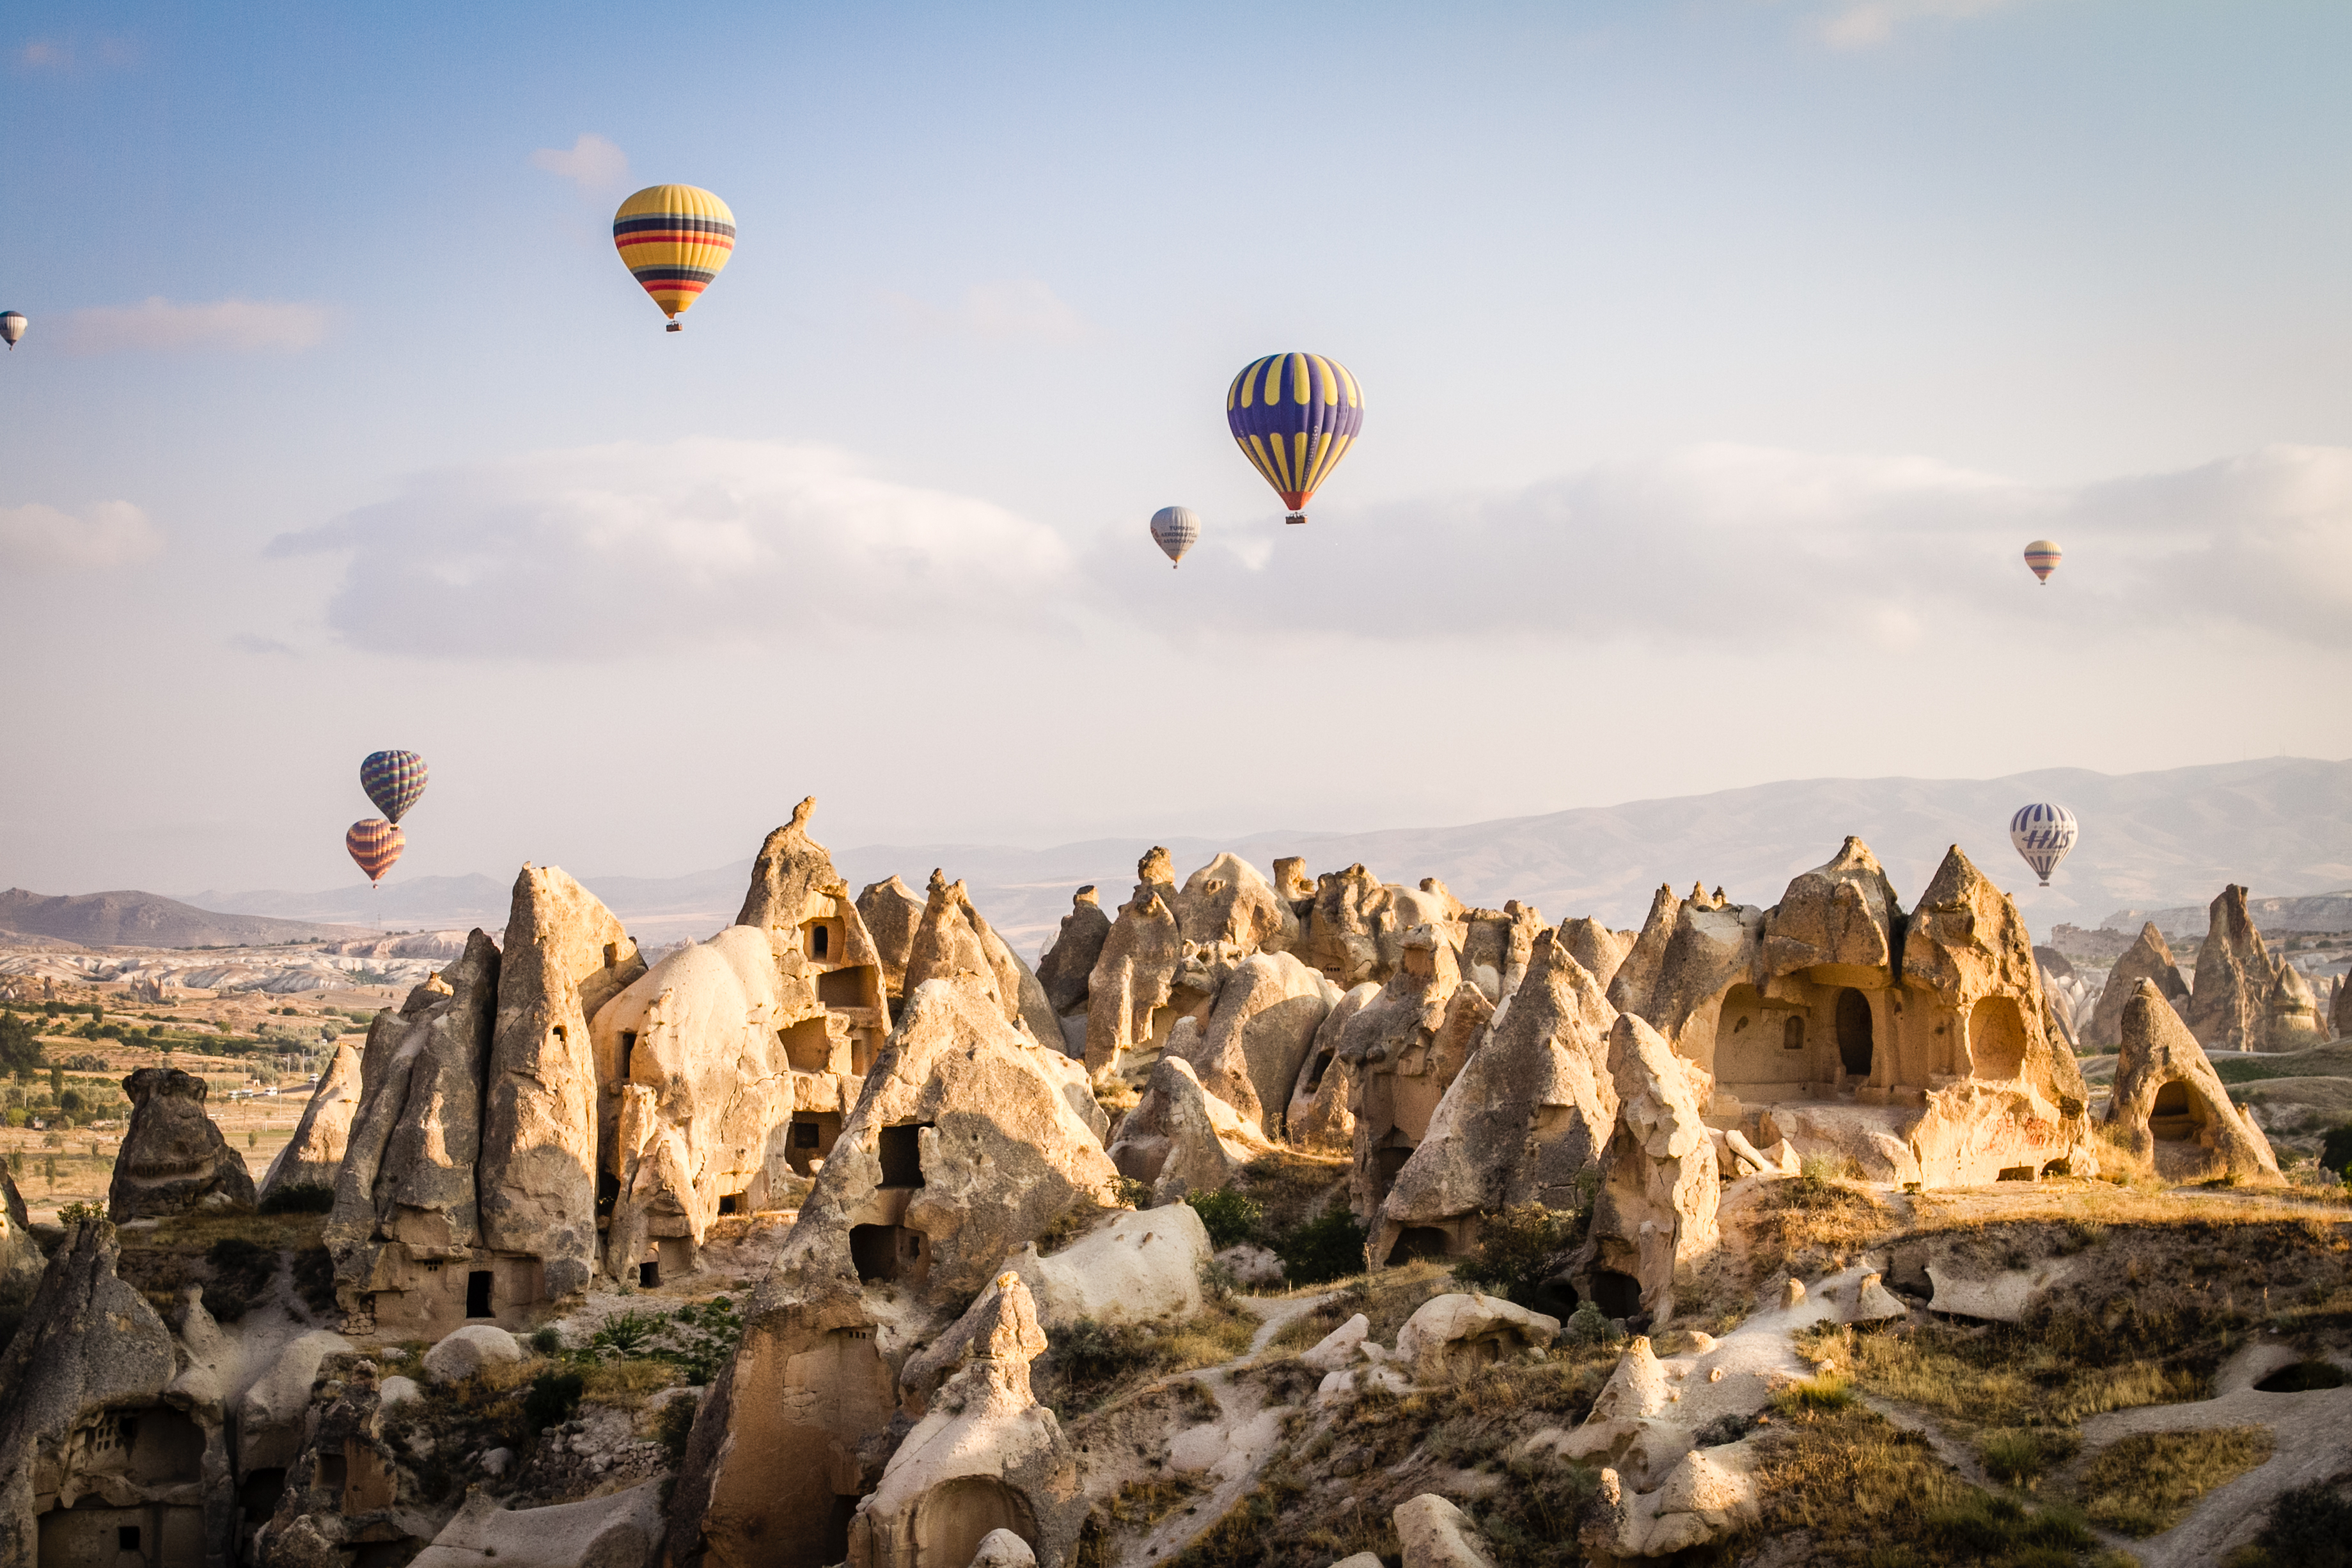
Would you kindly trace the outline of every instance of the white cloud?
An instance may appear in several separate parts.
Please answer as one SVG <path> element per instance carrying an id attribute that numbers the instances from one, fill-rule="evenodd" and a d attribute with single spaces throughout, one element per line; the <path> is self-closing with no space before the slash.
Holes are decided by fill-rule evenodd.
<path id="1" fill-rule="evenodd" d="M 53 40 L 37 40 L 26 44 L 18 52 L 18 61 L 27 68 L 68 71 L 73 64 L 73 51 L 70 43 Z"/>
<path id="2" fill-rule="evenodd" d="M 1071 556 L 1053 531 L 985 501 L 874 478 L 838 451 L 776 443 L 694 438 L 662 446 L 631 443 L 548 452 L 420 477 L 398 498 L 272 543 L 273 555 L 348 549 L 349 569 L 329 608 L 329 624 L 350 643 L 379 651 L 419 655 L 625 658 L 682 647 L 888 637 L 928 620 L 956 632 L 1046 614 L 1073 584 Z"/>
<path id="3" fill-rule="evenodd" d="M 111 568 L 134 563 L 155 555 L 163 548 L 163 537 L 138 506 L 117 501 L 93 504 L 79 516 L 40 504 L 0 509 L 0 564 L 26 571 Z"/>
<path id="4" fill-rule="evenodd" d="M 180 304 L 152 296 L 137 306 L 82 309 L 68 315 L 60 336 L 68 351 L 84 354 L 130 351 L 172 351 L 219 349 L 234 352 L 299 352 L 323 342 L 330 324 L 329 311 L 316 304 L 236 300 Z"/>
<path id="5" fill-rule="evenodd" d="M 1092 330 L 1077 311 L 1057 297 L 1047 284 L 1033 278 L 979 282 L 969 287 L 955 306 L 945 309 L 901 294 L 883 296 L 906 327 L 919 332 L 959 335 L 989 342 L 1069 342 L 1085 339 Z"/>
<path id="6" fill-rule="evenodd" d="M 1850 50 L 1874 47 L 1891 41 L 1899 28 L 1919 19 L 1967 20 L 2008 8 L 2016 0 L 1861 0 L 1857 3 L 1841 4 L 1815 19 L 1819 37 L 1832 47 Z"/>
<path id="7" fill-rule="evenodd" d="M 1512 493 L 1355 510 L 1319 501 L 1306 530 L 1212 517 L 1183 575 L 1196 582 L 1192 624 L 1221 636 L 1285 631 L 1380 640 L 1533 636 L 1556 640 L 1923 654 L 1937 646 L 1979 646 L 2037 625 L 2134 633 L 2200 623 L 2315 646 L 2352 648 L 2352 449 L 2277 447 L 2182 472 L 2064 488 L 2027 485 L 1918 458 L 1852 458 L 1716 445 L 1652 460 L 1610 464 Z M 1100 541 L 1087 559 L 1089 574 L 1108 590 L 1129 595 L 1145 542 L 1123 534 Z M 2024 544 L 2053 536 L 2068 555 L 2049 588 L 2038 588 L 2021 558 Z M 1271 557 L 1246 558 L 1240 545 L 1273 535 Z"/>
<path id="8" fill-rule="evenodd" d="M 573 182 L 583 193 L 591 194 L 615 188 L 628 181 L 629 161 L 624 150 L 595 133 L 583 132 L 570 150 L 538 149 L 530 155 L 530 166 Z"/>

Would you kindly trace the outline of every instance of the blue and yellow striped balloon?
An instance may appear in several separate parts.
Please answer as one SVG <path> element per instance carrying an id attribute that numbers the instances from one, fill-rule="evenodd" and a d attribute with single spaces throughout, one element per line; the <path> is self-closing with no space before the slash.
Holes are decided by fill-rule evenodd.
<path id="1" fill-rule="evenodd" d="M 736 235 L 733 215 L 726 203 L 711 192 L 689 185 L 669 184 L 643 189 L 622 203 L 613 224 L 617 252 L 637 281 L 670 318 L 667 331 L 681 331 L 677 317 L 689 308 L 730 259 Z"/>
<path id="2" fill-rule="evenodd" d="M 1229 428 L 1246 457 L 1286 503 L 1290 523 L 1305 523 L 1304 506 L 1350 448 L 1362 423 L 1362 397 L 1357 381 L 1346 368 L 1328 357 L 1300 352 L 1265 356 L 1245 366 L 1229 388 L 1227 406 Z"/>

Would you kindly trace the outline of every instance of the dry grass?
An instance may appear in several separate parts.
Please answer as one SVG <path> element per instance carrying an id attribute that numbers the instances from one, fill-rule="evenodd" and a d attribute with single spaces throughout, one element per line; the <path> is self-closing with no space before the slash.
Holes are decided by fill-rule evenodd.
<path id="1" fill-rule="evenodd" d="M 1914 1405 L 1968 1427 L 2072 1426 L 2090 1415 L 2115 1410 L 2191 1400 L 2204 1396 L 2209 1385 L 2203 1370 L 2151 1361 L 2085 1365 L 2067 1345 L 2044 1343 L 2025 1333 L 2005 1329 L 1971 1329 L 1940 1324 L 1860 1333 L 1840 1329 L 1854 1374 L 1870 1392 Z"/>
<path id="2" fill-rule="evenodd" d="M 1368 1338 L 1391 1343 L 1396 1332 L 1419 1307 L 1433 1297 L 1460 1289 L 1448 1266 L 1432 1259 L 1416 1259 L 1407 1264 L 1320 1286 L 1301 1288 L 1286 1293 L 1289 1298 L 1325 1293 L 1328 1298 L 1285 1327 L 1270 1344 L 1277 1348 L 1308 1347 L 1360 1311 L 1369 1319 Z"/>
<path id="3" fill-rule="evenodd" d="M 1750 1204 L 1725 1219 L 1740 1230 L 1744 1245 L 1727 1249 L 1699 1280 L 1676 1291 L 1676 1321 L 1722 1333 L 1736 1325 L 1766 1283 L 1792 1276 L 1810 1279 L 1846 1268 L 1853 1256 L 1883 1239 L 1897 1224 L 1897 1215 L 1870 1191 L 1815 1169 L 1806 1174 L 1762 1184 Z"/>
<path id="4" fill-rule="evenodd" d="M 2271 1433 L 2265 1428 L 2250 1426 L 2127 1436 L 2095 1457 L 2080 1479 L 2080 1492 L 2086 1514 L 2095 1523 L 2137 1539 L 2158 1533 L 2179 1524 L 2205 1494 L 2269 1460 L 2274 1448 Z"/>
<path id="5" fill-rule="evenodd" d="M 668 1362 L 642 1359 L 622 1359 L 587 1363 L 578 1367 L 583 1381 L 583 1401 L 634 1411 L 642 1408 L 652 1394 L 681 1382 L 678 1367 Z"/>
<path id="6" fill-rule="evenodd" d="M 1317 1154 L 1282 1146 L 1254 1160 L 1241 1171 L 1235 1186 L 1261 1207 L 1260 1234 L 1271 1237 L 1286 1233 L 1319 1215 L 1347 1181 L 1351 1163 L 1348 1156 Z"/>
<path id="7" fill-rule="evenodd" d="M 1037 1363 L 1037 1396 L 1066 1420 L 1111 1405 L 1157 1379 L 1231 1361 L 1245 1352 L 1260 1320 L 1228 1302 L 1212 1302 L 1192 1319 L 1165 1329 L 1153 1325 L 1107 1325 L 1085 1319 L 1063 1330 L 1049 1331 L 1049 1353 Z"/>

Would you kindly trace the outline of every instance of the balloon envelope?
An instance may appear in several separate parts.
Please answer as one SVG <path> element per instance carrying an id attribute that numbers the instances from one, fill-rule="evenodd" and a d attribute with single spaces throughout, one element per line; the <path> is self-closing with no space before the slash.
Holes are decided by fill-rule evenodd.
<path id="1" fill-rule="evenodd" d="M 363 760 L 359 775 L 365 794 L 388 820 L 395 824 L 412 808 L 425 788 L 429 773 L 425 760 L 414 751 L 391 750 L 372 752 Z"/>
<path id="2" fill-rule="evenodd" d="M 1332 359 L 1302 352 L 1271 355 L 1253 362 L 1237 375 L 1228 391 L 1228 427 L 1244 454 L 1284 500 L 1294 522 L 1304 522 L 1303 506 L 1349 451 L 1360 427 L 1363 409 L 1360 390 L 1353 375 Z"/>
<path id="3" fill-rule="evenodd" d="M 10 351 L 22 339 L 28 325 L 28 318 L 14 310 L 0 313 L 0 341 L 5 341 Z"/>
<path id="4" fill-rule="evenodd" d="M 2037 540 L 2025 546 L 2024 556 L 2026 563 L 2040 581 L 2045 585 L 2051 574 L 2062 562 L 2063 555 L 2059 546 L 2052 540 Z"/>
<path id="5" fill-rule="evenodd" d="M 400 858 L 404 849 L 404 834 L 398 826 L 381 818 L 369 818 L 353 824 L 346 833 L 346 847 L 352 859 L 370 878 L 372 884 L 377 883 Z"/>
<path id="6" fill-rule="evenodd" d="M 2040 878 L 2042 886 L 2048 886 L 2050 874 L 2073 848 L 2080 834 L 2077 820 L 2068 809 L 2053 804 L 2037 803 L 2023 806 L 2011 817 L 2011 833 L 2013 846 Z"/>
<path id="7" fill-rule="evenodd" d="M 676 318 L 688 309 L 726 265 L 734 246 L 735 226 L 730 208 L 713 193 L 688 185 L 668 184 L 646 188 L 625 199 L 615 215 L 613 232 L 617 251 L 633 276 L 670 319 L 670 331 L 679 330 Z"/>
<path id="8" fill-rule="evenodd" d="M 1150 535 L 1173 563 L 1181 564 L 1181 558 L 1197 541 L 1201 531 L 1200 519 L 1191 509 L 1181 506 L 1169 506 L 1161 509 L 1153 514 L 1150 523 Z"/>

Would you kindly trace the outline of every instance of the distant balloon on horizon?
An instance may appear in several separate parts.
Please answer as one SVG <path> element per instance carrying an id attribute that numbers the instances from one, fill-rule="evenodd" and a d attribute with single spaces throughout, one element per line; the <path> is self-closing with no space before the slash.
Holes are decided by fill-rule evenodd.
<path id="1" fill-rule="evenodd" d="M 2040 886 L 2048 887 L 2050 875 L 2073 849 L 2079 837 L 2079 826 L 2073 813 L 2063 806 L 2049 803 L 2035 803 L 2023 806 L 2011 817 L 2011 835 L 2014 847 L 2040 878 Z"/>
<path id="2" fill-rule="evenodd" d="M 370 753 L 362 762 L 359 775 L 365 794 L 390 823 L 397 824 L 423 794 L 428 779 L 428 767 L 419 753 L 405 750 L 386 750 Z"/>
<path id="3" fill-rule="evenodd" d="M 1201 531 L 1201 520 L 1191 509 L 1181 506 L 1168 506 L 1156 510 L 1150 521 L 1150 531 L 1154 541 L 1171 562 L 1171 569 L 1181 566 L 1181 561 L 1197 541 Z"/>
<path id="4" fill-rule="evenodd" d="M 346 833 L 347 852 L 374 885 L 397 862 L 404 849 L 404 834 L 394 824 L 380 818 L 370 818 L 354 823 Z"/>
<path id="5" fill-rule="evenodd" d="M 2042 585 L 2046 586 L 2049 578 L 2062 563 L 2063 555 L 2058 543 L 2045 539 L 2032 542 L 2026 546 L 2023 553 L 2025 562 Z"/>
<path id="6" fill-rule="evenodd" d="M 29 324 L 28 319 L 23 313 L 12 310 L 0 313 L 0 341 L 4 341 L 9 351 L 22 339 Z"/>

